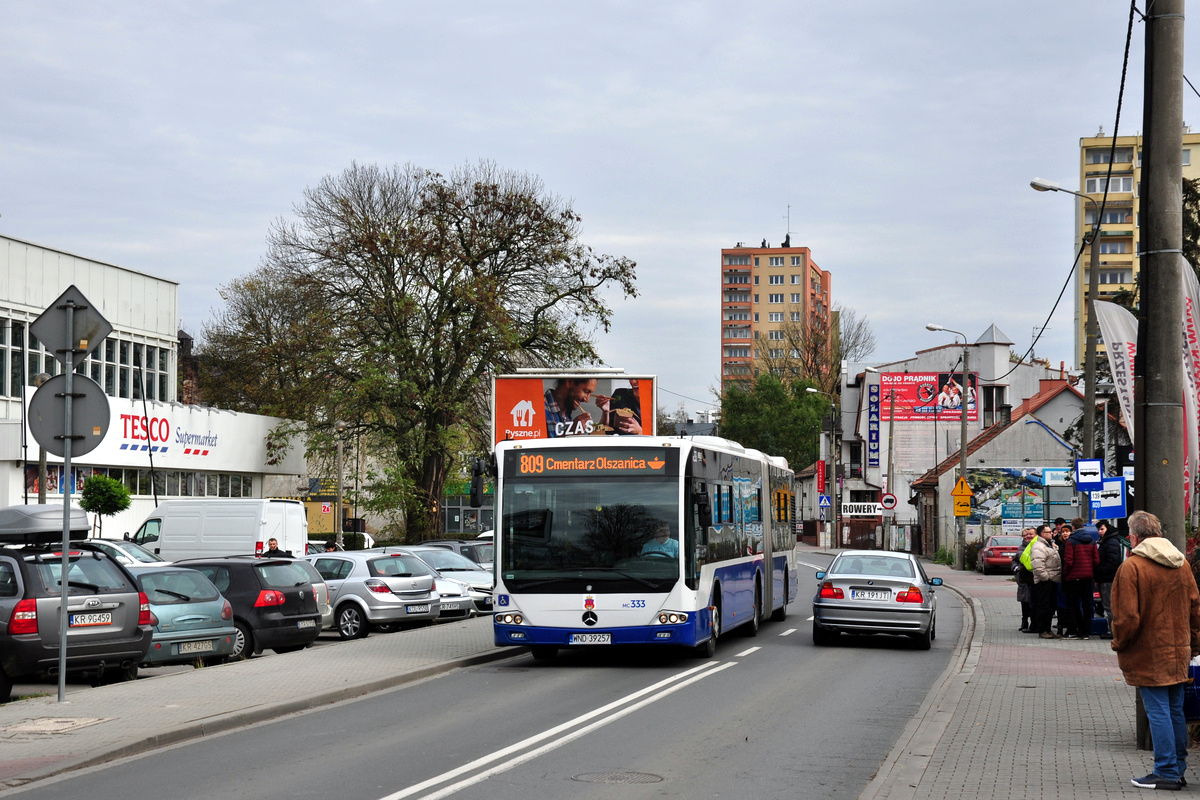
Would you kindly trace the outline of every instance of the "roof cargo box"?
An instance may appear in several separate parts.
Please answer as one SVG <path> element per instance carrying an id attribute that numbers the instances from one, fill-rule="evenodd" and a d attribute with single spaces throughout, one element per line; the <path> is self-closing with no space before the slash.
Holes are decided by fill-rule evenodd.
<path id="1" fill-rule="evenodd" d="M 0 508 L 0 543 L 25 544 L 50 544 L 63 541 L 63 506 L 59 504 L 30 504 Z M 80 508 L 72 507 L 70 519 L 70 540 L 75 541 L 87 539 L 90 529 L 86 513 Z"/>

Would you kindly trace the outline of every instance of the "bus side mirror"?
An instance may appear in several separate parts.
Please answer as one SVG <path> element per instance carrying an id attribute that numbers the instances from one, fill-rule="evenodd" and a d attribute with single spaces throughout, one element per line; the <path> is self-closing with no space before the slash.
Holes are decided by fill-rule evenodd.
<path id="1" fill-rule="evenodd" d="M 698 495 L 696 500 L 699 518 L 699 524 L 702 530 L 707 530 L 712 524 L 712 512 L 707 495 Z"/>

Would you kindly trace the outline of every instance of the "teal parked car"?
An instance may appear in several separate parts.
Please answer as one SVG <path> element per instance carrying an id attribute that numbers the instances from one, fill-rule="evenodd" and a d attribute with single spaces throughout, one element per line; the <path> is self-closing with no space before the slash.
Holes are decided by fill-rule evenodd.
<path id="1" fill-rule="evenodd" d="M 158 666 L 177 663 L 192 663 L 200 658 L 209 663 L 222 661 L 233 653 L 237 634 L 231 606 L 206 576 L 195 570 L 171 565 L 127 565 L 141 590 L 149 600 L 153 630 L 152 643 L 143 666 Z"/>

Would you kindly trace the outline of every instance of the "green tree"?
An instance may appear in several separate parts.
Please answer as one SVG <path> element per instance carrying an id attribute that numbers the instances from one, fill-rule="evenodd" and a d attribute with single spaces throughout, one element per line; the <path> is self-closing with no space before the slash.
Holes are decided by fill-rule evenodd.
<path id="1" fill-rule="evenodd" d="M 819 455 L 819 435 L 822 416 L 828 411 L 828 400 L 822 396 L 804 391 L 808 384 L 799 381 L 787 386 L 770 373 L 760 373 L 749 388 L 734 383 L 722 398 L 720 432 L 722 436 L 771 455 L 785 456 L 793 469 L 799 470 L 815 462 Z"/>
<path id="2" fill-rule="evenodd" d="M 490 450 L 487 404 L 491 375 L 519 366 L 549 364 L 566 368 L 598 361 L 592 335 L 610 326 L 612 290 L 635 297 L 635 264 L 628 259 L 596 253 L 580 241 L 581 220 L 568 202 L 546 191 L 538 178 L 480 162 L 443 175 L 411 165 L 388 168 L 356 164 L 306 190 L 291 219 L 273 224 L 264 261 L 258 272 L 224 288 L 229 311 L 206 327 L 201 352 L 206 399 L 226 397 L 244 409 L 281 415 L 299 423 L 283 435 L 305 428 L 310 452 L 329 453 L 333 420 L 341 419 L 388 470 L 380 474 L 380 497 L 403 503 L 410 539 L 436 534 L 441 520 L 434 509 L 466 439 L 477 453 Z"/>
<path id="3" fill-rule="evenodd" d="M 84 510 L 98 515 L 101 532 L 103 516 L 110 516 L 129 508 L 131 503 L 129 491 L 122 482 L 103 475 L 94 475 L 85 480 L 79 504 Z"/>

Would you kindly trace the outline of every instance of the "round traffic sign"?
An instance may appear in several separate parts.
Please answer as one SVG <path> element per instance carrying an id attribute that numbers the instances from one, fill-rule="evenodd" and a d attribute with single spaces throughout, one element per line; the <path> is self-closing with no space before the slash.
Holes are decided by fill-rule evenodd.
<path id="1" fill-rule="evenodd" d="M 897 497 L 893 494 L 888 493 L 881 496 L 880 504 L 884 510 L 893 510 L 897 504 Z"/>
<path id="2" fill-rule="evenodd" d="M 72 429 L 70 433 L 72 440 L 72 456 L 80 456 L 90 452 L 100 444 L 108 430 L 110 419 L 110 406 L 102 388 L 89 377 L 74 373 L 72 383 Z M 66 373 L 60 373 L 47 381 L 36 390 L 29 402 L 27 420 L 31 434 L 46 452 L 63 458 L 65 452 L 65 411 Z"/>

